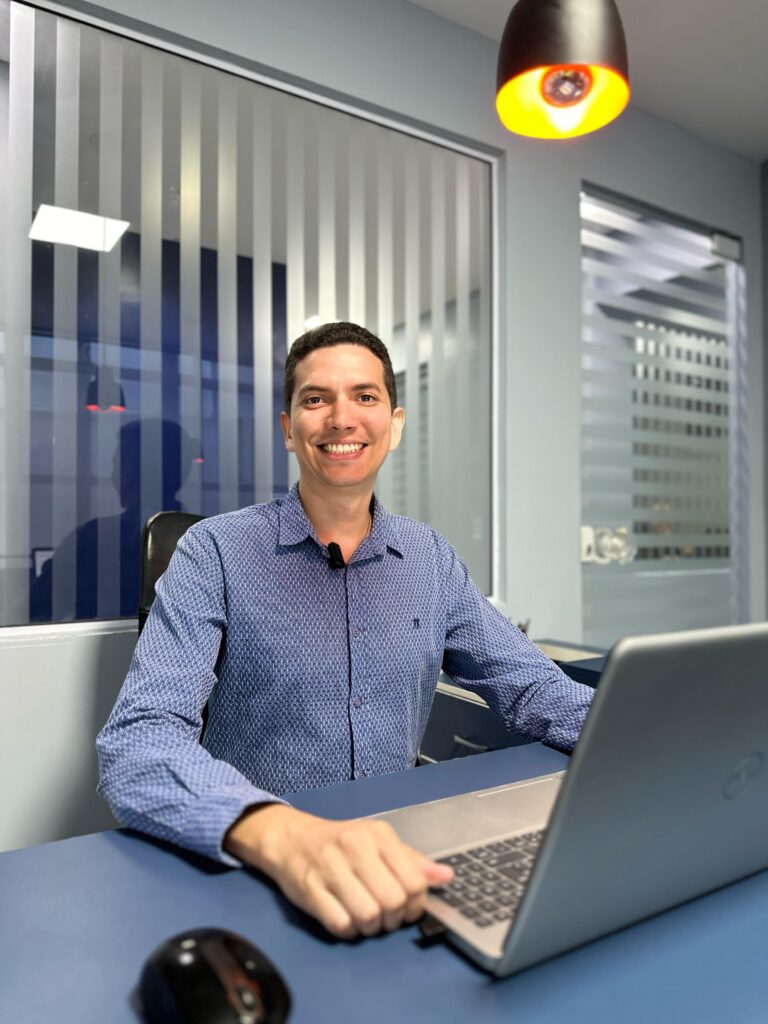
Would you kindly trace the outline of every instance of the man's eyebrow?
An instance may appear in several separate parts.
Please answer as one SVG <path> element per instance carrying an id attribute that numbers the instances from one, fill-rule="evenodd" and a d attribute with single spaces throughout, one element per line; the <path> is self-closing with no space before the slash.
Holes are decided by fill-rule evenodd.
<path id="1" fill-rule="evenodd" d="M 332 393 L 333 389 L 319 385 L 315 385 L 310 382 L 298 388 L 297 395 L 301 396 L 307 393 L 313 393 L 328 394 Z M 381 392 L 381 385 L 374 382 L 364 382 L 353 385 L 350 390 L 355 391 L 374 391 Z"/>

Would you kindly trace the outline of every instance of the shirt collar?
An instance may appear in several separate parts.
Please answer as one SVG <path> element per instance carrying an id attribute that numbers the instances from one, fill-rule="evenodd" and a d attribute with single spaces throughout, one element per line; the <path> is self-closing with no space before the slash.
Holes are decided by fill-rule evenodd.
<path id="1" fill-rule="evenodd" d="M 374 495 L 373 500 L 373 515 L 371 533 L 363 541 L 355 554 L 354 561 L 384 555 L 388 547 L 402 556 L 402 544 L 397 525 L 397 517 L 391 514 Z M 294 546 L 310 538 L 321 547 L 313 526 L 307 517 L 299 497 L 298 484 L 294 484 L 290 491 L 281 501 L 279 508 L 279 526 L 278 543 L 282 546 Z"/>

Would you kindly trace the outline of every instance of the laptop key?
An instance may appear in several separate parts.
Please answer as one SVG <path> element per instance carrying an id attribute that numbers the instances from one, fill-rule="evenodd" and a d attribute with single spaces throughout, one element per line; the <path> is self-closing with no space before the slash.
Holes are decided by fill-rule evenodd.
<path id="1" fill-rule="evenodd" d="M 463 853 L 457 853 L 440 859 L 436 862 L 439 863 L 446 864 L 455 868 L 456 867 L 466 864 L 470 862 L 470 857 Z"/>
<path id="2" fill-rule="evenodd" d="M 474 924 L 478 927 L 484 928 L 489 926 L 494 923 L 492 917 L 486 916 L 475 918 Z"/>
<path id="3" fill-rule="evenodd" d="M 495 867 L 498 868 L 510 864 L 523 864 L 532 862 L 532 858 L 528 855 L 520 851 L 510 851 L 497 857 Z"/>
<path id="4" fill-rule="evenodd" d="M 512 881 L 522 881 L 524 874 L 527 878 L 526 869 L 514 864 L 502 866 L 495 869 Z"/>
<path id="5" fill-rule="evenodd" d="M 536 850 L 540 844 L 541 840 L 543 836 L 543 832 L 537 832 L 514 837 L 509 840 L 511 849 L 521 849 L 532 852 Z"/>
<path id="6" fill-rule="evenodd" d="M 481 916 L 481 912 L 477 908 L 469 906 L 463 906 L 458 908 L 463 916 L 473 920 Z"/>
<path id="7" fill-rule="evenodd" d="M 461 907 L 464 902 L 461 895 L 453 892 L 449 888 L 435 895 L 450 907 Z"/>

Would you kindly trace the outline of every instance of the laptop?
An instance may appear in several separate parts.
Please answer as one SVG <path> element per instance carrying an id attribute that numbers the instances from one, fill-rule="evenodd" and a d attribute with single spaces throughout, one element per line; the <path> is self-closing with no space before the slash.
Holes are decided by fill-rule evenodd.
<path id="1" fill-rule="evenodd" d="M 623 639 L 611 651 L 579 742 L 567 771 L 375 815 L 390 822 L 403 840 L 433 858 L 453 865 L 456 874 L 451 886 L 429 893 L 426 912 L 445 927 L 449 940 L 486 970 L 502 977 L 768 867 L 768 623 Z"/>

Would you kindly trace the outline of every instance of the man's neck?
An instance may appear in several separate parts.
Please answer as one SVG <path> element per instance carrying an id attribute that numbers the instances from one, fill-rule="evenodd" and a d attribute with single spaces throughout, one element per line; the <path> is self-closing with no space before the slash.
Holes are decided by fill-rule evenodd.
<path id="1" fill-rule="evenodd" d="M 359 490 L 355 488 L 345 489 L 341 488 L 328 492 L 318 493 L 305 480 L 299 483 L 299 494 L 305 513 L 312 524 L 319 541 L 324 545 L 334 541 L 340 545 L 346 562 L 367 535 L 371 526 L 370 508 L 373 491 L 369 489 Z"/>

